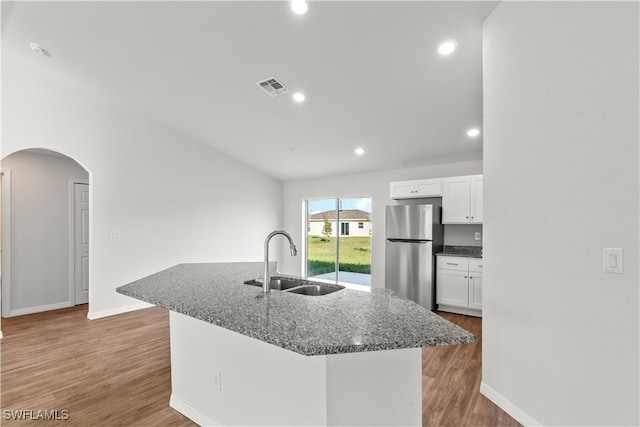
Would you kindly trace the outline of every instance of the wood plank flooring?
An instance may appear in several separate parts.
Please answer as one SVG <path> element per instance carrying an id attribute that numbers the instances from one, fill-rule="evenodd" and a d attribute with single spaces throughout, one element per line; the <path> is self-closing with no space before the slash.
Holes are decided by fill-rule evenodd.
<path id="1" fill-rule="evenodd" d="M 2 320 L 1 361 L 1 386 L 2 426 L 33 426 L 194 426 L 195 424 L 168 406 L 170 394 L 170 355 L 168 329 L 168 311 L 160 308 L 152 308 L 91 321 L 86 318 L 87 305 Z M 32 409 L 35 416 L 38 410 L 68 410 L 69 420 L 47 421 L 7 421 L 5 410 L 15 410 Z"/>
<path id="2" fill-rule="evenodd" d="M 442 312 L 436 312 L 440 315 L 475 335 L 479 338 L 476 343 L 468 345 L 448 346 L 423 348 L 422 356 L 423 364 L 422 374 L 423 382 L 423 426 L 433 426 L 516 427 L 521 425 L 479 392 L 481 379 L 482 349 L 482 319 L 474 317 Z"/>
<path id="3" fill-rule="evenodd" d="M 156 307 L 91 321 L 86 318 L 87 305 L 1 320 L 4 337 L 0 342 L 0 395 L 1 405 L 0 424 L 8 426 L 191 426 L 195 424 L 168 406 L 171 386 L 168 311 Z M 519 426 L 516 422 L 478 393 L 481 371 L 481 339 L 477 344 L 423 349 L 423 426 Z M 38 416 L 38 411 L 58 411 L 58 420 L 11 420 L 8 411 L 31 410 L 34 418 Z M 479 336 L 481 332 L 481 319 L 442 313 L 448 319 Z"/>

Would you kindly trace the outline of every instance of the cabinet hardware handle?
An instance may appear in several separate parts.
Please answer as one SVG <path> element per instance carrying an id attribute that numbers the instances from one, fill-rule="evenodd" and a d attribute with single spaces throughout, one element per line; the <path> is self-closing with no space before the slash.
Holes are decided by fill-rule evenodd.
<path id="1" fill-rule="evenodd" d="M 465 275 L 464 278 L 468 278 L 469 277 Z"/>
<path id="2" fill-rule="evenodd" d="M 450 265 L 460 265 L 458 263 L 454 263 L 448 262 L 445 264 Z"/>
<path id="3" fill-rule="evenodd" d="M 483 265 L 479 265 L 479 267 L 483 267 Z"/>
<path id="4" fill-rule="evenodd" d="M 467 219 L 469 219 L 469 216 L 464 217 Z"/>
<path id="5" fill-rule="evenodd" d="M 471 276 L 469 276 L 469 279 L 473 279 L 473 277 Z"/>
<path id="6" fill-rule="evenodd" d="M 474 219 L 474 216 L 469 217 L 472 219 Z"/>

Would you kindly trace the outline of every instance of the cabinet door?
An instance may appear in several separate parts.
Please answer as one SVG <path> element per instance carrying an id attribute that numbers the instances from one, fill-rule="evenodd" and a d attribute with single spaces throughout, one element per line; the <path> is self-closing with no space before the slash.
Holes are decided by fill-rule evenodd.
<path id="1" fill-rule="evenodd" d="M 444 178 L 442 218 L 442 223 L 469 223 L 470 184 L 470 176 L 463 176 L 461 177 L 456 177 Z"/>
<path id="2" fill-rule="evenodd" d="M 470 272 L 469 281 L 469 308 L 482 310 L 482 274 L 475 272 Z"/>
<path id="3" fill-rule="evenodd" d="M 414 181 L 403 181 L 399 182 L 390 182 L 390 198 L 393 199 L 411 198 L 414 197 L 415 186 L 414 185 Z"/>
<path id="4" fill-rule="evenodd" d="M 437 269 L 436 286 L 436 302 L 440 304 L 458 307 L 468 307 L 469 290 L 468 289 L 468 272 L 449 270 L 445 270 Z"/>
<path id="5" fill-rule="evenodd" d="M 482 258 L 469 258 L 468 263 L 468 268 L 470 272 L 475 272 L 482 273 L 483 271 L 483 266 L 484 262 Z"/>
<path id="6" fill-rule="evenodd" d="M 469 220 L 473 223 L 483 223 L 483 176 L 481 175 L 470 176 L 470 216 Z"/>
<path id="7" fill-rule="evenodd" d="M 427 179 L 425 180 L 421 180 L 415 181 L 415 188 L 414 197 L 437 197 L 442 196 L 442 179 Z"/>

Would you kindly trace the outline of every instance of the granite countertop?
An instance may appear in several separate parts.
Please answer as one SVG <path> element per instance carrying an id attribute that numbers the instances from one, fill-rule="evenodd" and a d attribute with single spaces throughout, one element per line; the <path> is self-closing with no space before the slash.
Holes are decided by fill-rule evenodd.
<path id="1" fill-rule="evenodd" d="M 260 263 L 219 263 L 181 264 L 115 289 L 122 294 L 184 314 L 303 355 L 320 355 L 473 343 L 477 337 L 458 326 L 388 289 L 373 289 L 369 292 L 345 289 L 323 296 L 308 296 L 273 290 L 265 295 L 259 287 L 242 284 L 245 280 L 256 278 L 264 264 Z"/>
<path id="2" fill-rule="evenodd" d="M 463 257 L 478 258 L 482 258 L 482 247 L 468 246 L 444 246 L 443 251 L 439 252 L 434 255 L 439 256 L 452 256 Z"/>

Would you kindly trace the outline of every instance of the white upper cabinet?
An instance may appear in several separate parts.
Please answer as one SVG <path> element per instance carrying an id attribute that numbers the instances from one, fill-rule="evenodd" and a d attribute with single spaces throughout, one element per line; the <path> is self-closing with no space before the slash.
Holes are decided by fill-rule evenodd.
<path id="1" fill-rule="evenodd" d="M 475 175 L 470 177 L 470 222 L 475 223 L 483 223 L 483 175 Z"/>
<path id="2" fill-rule="evenodd" d="M 472 176 L 449 177 L 443 179 L 443 195 L 442 224 L 482 223 L 483 219 L 482 213 L 483 207 L 483 175 L 474 175 Z"/>
<path id="3" fill-rule="evenodd" d="M 391 182 L 390 185 L 390 199 L 406 199 L 413 198 L 436 197 L 442 196 L 442 179 L 438 178 L 439 179 L 430 179 L 409 181 Z"/>
<path id="4" fill-rule="evenodd" d="M 444 178 L 443 204 L 442 211 L 442 223 L 469 223 L 470 193 L 470 176 L 463 176 L 461 177 L 454 177 Z"/>

